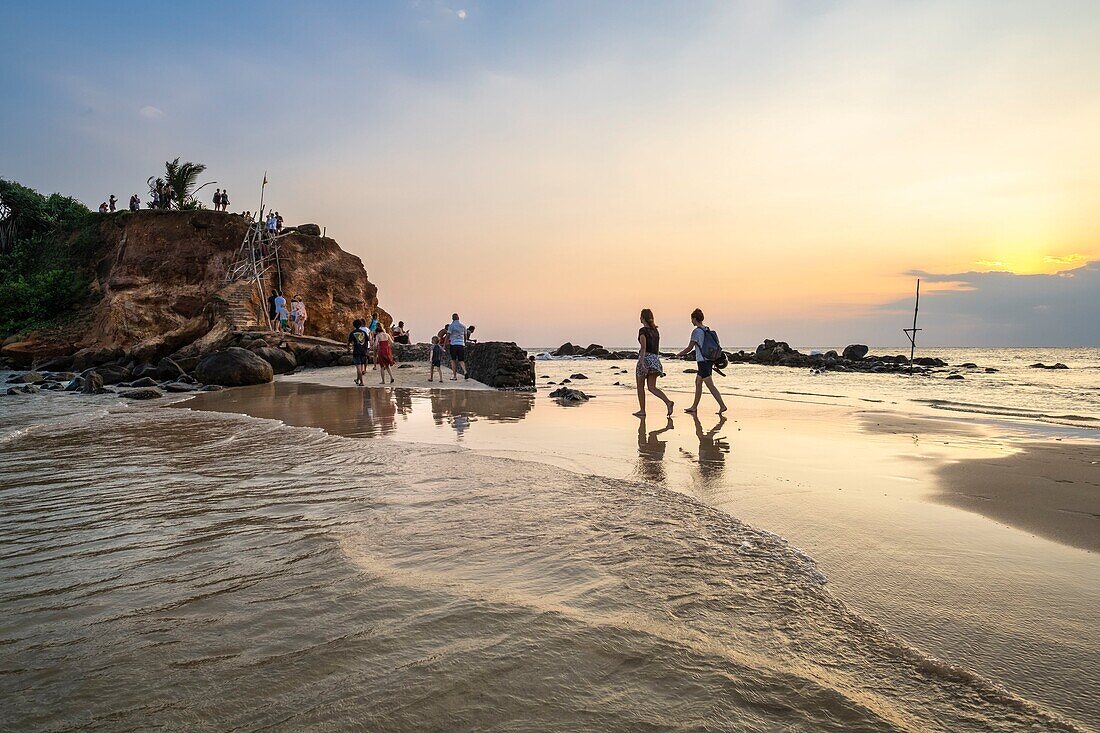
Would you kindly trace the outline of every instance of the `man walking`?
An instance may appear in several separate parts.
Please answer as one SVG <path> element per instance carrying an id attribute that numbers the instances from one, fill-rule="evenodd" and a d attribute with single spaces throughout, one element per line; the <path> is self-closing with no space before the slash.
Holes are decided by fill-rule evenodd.
<path id="1" fill-rule="evenodd" d="M 457 381 L 457 376 L 460 368 L 465 380 L 468 378 L 465 362 L 465 348 L 466 326 L 460 322 L 458 313 L 453 313 L 452 321 L 447 328 L 447 334 L 449 338 L 449 348 L 452 370 L 452 381 Z"/>
<path id="2" fill-rule="evenodd" d="M 690 315 L 693 328 L 690 342 L 682 351 L 677 354 L 677 358 L 681 358 L 694 349 L 696 358 L 697 370 L 695 385 L 695 395 L 693 403 L 685 412 L 691 414 L 696 413 L 701 399 L 702 387 L 704 383 L 719 405 L 719 415 L 728 409 L 713 381 L 714 362 L 705 353 L 708 328 L 703 325 L 704 315 L 700 308 L 696 308 Z"/>

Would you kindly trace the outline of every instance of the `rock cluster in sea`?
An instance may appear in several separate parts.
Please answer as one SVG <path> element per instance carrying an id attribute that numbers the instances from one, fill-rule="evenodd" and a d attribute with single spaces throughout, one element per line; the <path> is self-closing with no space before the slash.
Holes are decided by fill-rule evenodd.
<path id="1" fill-rule="evenodd" d="M 868 346 L 861 344 L 850 344 L 840 352 L 833 350 L 820 354 L 804 354 L 791 347 L 787 342 L 766 339 L 752 351 L 726 352 L 730 363 L 807 368 L 817 371 L 848 371 L 880 373 L 910 371 L 909 357 L 903 355 L 871 355 Z M 637 359 L 637 350 L 609 350 L 598 344 L 580 347 L 568 342 L 551 352 L 551 356 L 590 357 L 613 360 Z M 913 372 L 927 373 L 948 367 L 948 363 L 939 358 L 919 357 L 913 359 Z M 977 369 L 975 364 L 967 363 L 958 366 L 965 369 Z M 666 359 L 674 358 L 673 354 L 665 353 L 661 356 Z"/>
<path id="2" fill-rule="evenodd" d="M 466 350 L 466 365 L 471 378 L 495 388 L 511 390 L 533 390 L 535 385 L 535 375 L 534 364 L 527 355 L 526 351 L 509 342 L 481 342 L 467 345 Z"/>

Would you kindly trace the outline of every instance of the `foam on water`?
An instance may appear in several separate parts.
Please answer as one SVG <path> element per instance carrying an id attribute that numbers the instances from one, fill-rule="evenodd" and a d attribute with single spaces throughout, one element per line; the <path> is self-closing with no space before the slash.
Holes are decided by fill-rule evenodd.
<path id="1" fill-rule="evenodd" d="M 16 730 L 251 729 L 299 730 L 323 728 L 529 730 L 1074 730 L 1055 716 L 956 666 L 922 655 L 831 596 L 812 560 L 783 541 L 682 495 L 648 484 L 566 473 L 548 467 L 446 448 L 355 440 L 235 415 L 115 406 L 107 418 L 93 401 L 43 396 L 6 403 L 1 427 L 9 436 L 0 460 L 0 691 L 5 701 L 0 728 Z"/>

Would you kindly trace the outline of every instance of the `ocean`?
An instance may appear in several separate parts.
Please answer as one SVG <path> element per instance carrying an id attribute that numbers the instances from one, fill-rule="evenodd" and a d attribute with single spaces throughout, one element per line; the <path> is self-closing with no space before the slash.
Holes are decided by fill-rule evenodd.
<path id="1" fill-rule="evenodd" d="M 633 376 L 610 373 L 632 361 L 554 364 L 556 382 L 572 368 L 589 372 L 595 403 L 563 410 L 543 395 L 508 395 L 503 404 L 478 409 L 479 394 L 416 390 L 316 390 L 282 382 L 256 390 L 249 414 L 232 414 L 229 401 L 202 410 L 128 404 L 114 398 L 48 394 L 0 398 L 0 694 L 0 729 L 21 731 L 232 730 L 605 730 L 886 731 L 1083 730 L 1095 722 L 1095 695 L 1039 702 L 961 663 L 929 653 L 835 594 L 815 558 L 766 526 L 746 524 L 734 509 L 670 485 L 670 476 L 646 468 L 645 453 L 633 453 L 642 469 L 620 477 L 576 463 L 570 470 L 508 448 L 521 424 L 582 420 L 588 407 L 631 405 Z M 951 382 L 880 375 L 809 375 L 783 368 L 731 367 L 725 390 L 768 406 L 816 404 L 953 415 L 961 409 L 1036 435 L 1090 439 L 1097 403 L 1100 350 L 1058 351 L 1070 371 L 1026 370 L 1030 352 L 966 350 L 966 360 L 1002 370 Z M 303 425 L 262 416 L 261 404 L 298 415 Z M 678 403 L 692 376 L 667 370 Z M 491 425 L 501 445 L 479 451 L 477 436 Z M 1075 550 L 1074 561 L 1095 569 L 1095 555 Z"/>

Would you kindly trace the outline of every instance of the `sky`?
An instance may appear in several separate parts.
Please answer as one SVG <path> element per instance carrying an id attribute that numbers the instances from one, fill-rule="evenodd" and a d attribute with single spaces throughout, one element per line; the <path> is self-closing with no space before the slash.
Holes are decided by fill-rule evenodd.
<path id="1" fill-rule="evenodd" d="M 384 308 L 424 338 L 457 311 L 484 337 L 550 347 L 565 341 L 623 346 L 634 342 L 639 308 L 652 307 L 670 345 L 689 332 L 688 312 L 701 306 L 726 345 L 752 346 L 767 337 L 804 345 L 901 345 L 910 320 L 916 277 L 922 278 L 922 338 L 927 345 L 1100 346 L 1100 2 L 1045 2 L 499 2 L 315 2 L 62 3 L 43 0 L 8 7 L 0 32 L 0 175 L 40 190 L 72 194 L 94 208 L 112 192 L 123 202 L 174 157 L 207 163 L 206 179 L 229 189 L 233 210 L 256 209 L 265 170 L 268 200 L 290 224 L 316 222 L 364 262 Z"/>

